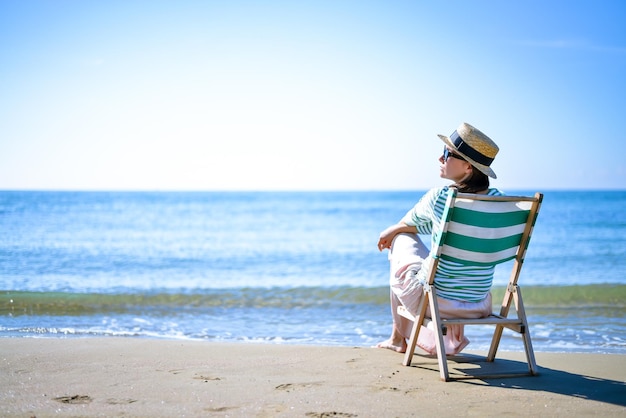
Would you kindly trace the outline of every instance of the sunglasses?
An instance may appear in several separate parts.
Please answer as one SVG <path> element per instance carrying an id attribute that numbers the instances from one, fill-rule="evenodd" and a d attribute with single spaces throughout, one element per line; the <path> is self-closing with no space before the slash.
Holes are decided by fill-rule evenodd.
<path id="1" fill-rule="evenodd" d="M 444 164 L 446 161 L 447 163 L 448 158 L 452 157 L 457 159 L 464 160 L 464 158 L 457 154 L 455 154 L 448 150 L 448 149 L 445 145 L 443 151 L 443 156 L 442 156 Z"/>

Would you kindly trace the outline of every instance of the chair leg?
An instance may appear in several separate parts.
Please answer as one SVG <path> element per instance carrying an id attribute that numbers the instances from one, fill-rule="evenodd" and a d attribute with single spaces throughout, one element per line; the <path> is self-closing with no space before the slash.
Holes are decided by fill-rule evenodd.
<path id="1" fill-rule="evenodd" d="M 520 318 L 523 323 L 524 327 L 524 333 L 522 334 L 524 343 L 527 361 L 530 373 L 533 375 L 537 375 L 538 373 L 536 362 L 532 345 L 530 334 L 530 330 L 528 324 L 522 297 L 521 289 L 517 286 L 516 291 L 513 295 L 515 305 L 517 312 L 518 318 Z"/>
<path id="2" fill-rule="evenodd" d="M 413 323 L 411 334 L 408 342 L 403 361 L 403 366 L 411 366 L 412 358 L 414 354 L 417 340 L 421 326 L 420 322 L 418 317 L 416 317 Z"/>
<path id="3" fill-rule="evenodd" d="M 436 295 L 434 291 L 428 293 L 430 305 L 431 317 L 434 327 L 436 335 L 436 345 L 437 355 L 440 373 L 440 377 L 442 381 L 449 381 L 449 374 L 447 364 L 447 359 L 445 351 L 442 328 L 442 322 L 440 317 Z"/>
<path id="4" fill-rule="evenodd" d="M 417 315 L 414 319 L 410 337 L 407 346 L 403 362 L 403 366 L 410 366 L 415 351 L 416 345 L 421 327 L 423 325 L 426 311 L 428 306 L 428 299 L 425 294 L 424 294 L 418 306 L 418 310 Z"/>
<path id="5" fill-rule="evenodd" d="M 504 327 L 500 325 L 496 325 L 490 348 L 486 360 L 488 362 L 493 362 L 495 359 Z"/>
<path id="6" fill-rule="evenodd" d="M 496 355 L 502 335 L 504 327 L 501 325 L 496 325 L 490 348 L 486 360 L 489 362 L 494 362 Z M 508 286 L 504 296 L 500 311 L 500 316 L 507 317 L 513 297 L 513 294 L 511 286 Z"/>

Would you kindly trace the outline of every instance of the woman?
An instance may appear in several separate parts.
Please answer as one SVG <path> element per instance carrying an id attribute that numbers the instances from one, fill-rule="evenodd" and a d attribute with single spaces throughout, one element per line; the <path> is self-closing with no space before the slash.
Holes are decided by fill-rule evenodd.
<path id="1" fill-rule="evenodd" d="M 454 181 L 452 185 L 429 190 L 420 200 L 400 221 L 381 232 L 378 243 L 378 250 L 389 249 L 391 300 L 393 324 L 391 337 L 376 346 L 404 353 L 407 347 L 406 341 L 411 332 L 412 322 L 397 314 L 397 307 L 402 303 L 411 314 L 416 314 L 423 292 L 419 281 L 427 278 L 428 250 L 417 234 L 437 236 L 449 188 L 456 188 L 459 192 L 501 195 L 500 191 L 489 187 L 489 177 L 497 178 L 490 166 L 498 151 L 498 146 L 482 132 L 467 123 L 462 123 L 450 137 L 438 135 L 445 144 L 443 154 L 439 159 L 441 166 L 440 177 Z M 489 266 L 464 266 L 441 259 L 435 281 L 441 315 L 445 318 L 461 317 L 478 318 L 489 315 L 492 310 L 490 289 L 493 278 L 494 268 Z M 463 334 L 463 325 L 448 326 L 448 332 L 444 339 L 446 354 L 457 354 L 470 342 Z M 434 334 L 423 326 L 416 344 L 431 354 L 435 354 Z"/>

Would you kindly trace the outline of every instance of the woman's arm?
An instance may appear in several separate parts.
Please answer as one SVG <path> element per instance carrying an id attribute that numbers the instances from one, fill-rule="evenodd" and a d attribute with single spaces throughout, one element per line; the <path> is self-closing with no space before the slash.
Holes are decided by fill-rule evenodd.
<path id="1" fill-rule="evenodd" d="M 379 251 L 382 251 L 383 249 L 390 248 L 393 240 L 396 235 L 400 233 L 417 233 L 417 230 L 415 226 L 410 226 L 402 222 L 390 226 L 380 233 L 378 244 Z"/>

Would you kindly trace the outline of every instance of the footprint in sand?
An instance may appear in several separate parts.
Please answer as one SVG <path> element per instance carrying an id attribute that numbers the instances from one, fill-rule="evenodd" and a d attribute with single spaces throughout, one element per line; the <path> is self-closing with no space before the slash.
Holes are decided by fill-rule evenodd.
<path id="1" fill-rule="evenodd" d="M 373 387 L 373 390 L 381 392 L 384 391 L 392 392 L 396 392 L 400 393 L 401 392 L 405 394 L 409 394 L 414 392 L 418 392 L 420 390 L 416 387 L 400 388 L 399 387 L 391 386 L 383 384 L 378 384 Z"/>
<path id="2" fill-rule="evenodd" d="M 127 398 L 128 399 L 116 399 L 111 398 L 107 399 L 106 403 L 112 405 L 122 405 L 134 403 L 138 401 L 139 400 Z"/>
<path id="3" fill-rule="evenodd" d="M 91 397 L 84 395 L 74 395 L 72 396 L 63 396 L 54 398 L 54 400 L 62 403 L 69 404 L 86 404 L 91 403 L 93 399 Z"/>
<path id="4" fill-rule="evenodd" d="M 193 379 L 200 380 L 204 380 L 204 382 L 213 381 L 218 381 L 222 379 L 218 377 L 207 376 L 203 375 L 197 375 L 193 377 Z"/>
<path id="5" fill-rule="evenodd" d="M 231 410 L 238 409 L 238 407 L 218 407 L 214 408 L 205 408 L 204 410 L 208 412 L 225 412 Z"/>
<path id="6" fill-rule="evenodd" d="M 281 384 L 275 387 L 275 389 L 279 390 L 283 390 L 289 392 L 296 389 L 301 388 L 310 388 L 316 386 L 318 386 L 322 383 L 316 382 L 312 382 L 310 383 L 303 383 L 293 384 L 291 383 Z"/>

